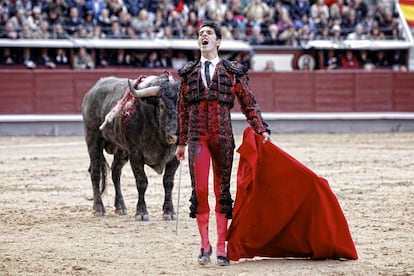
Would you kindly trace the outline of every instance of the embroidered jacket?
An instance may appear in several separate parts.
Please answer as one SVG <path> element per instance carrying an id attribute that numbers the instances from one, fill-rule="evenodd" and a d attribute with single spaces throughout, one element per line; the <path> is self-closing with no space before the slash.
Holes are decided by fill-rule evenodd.
<path id="1" fill-rule="evenodd" d="M 242 113 L 246 116 L 247 121 L 253 128 L 259 134 L 265 131 L 269 131 L 266 124 L 263 120 L 255 98 L 248 84 L 247 68 L 235 61 L 221 60 L 217 65 L 211 81 L 209 87 L 204 86 L 201 76 L 201 65 L 200 61 L 187 63 L 179 72 L 181 79 L 181 86 L 178 101 L 178 145 L 186 145 L 189 140 L 197 141 L 201 135 L 207 133 L 210 135 L 218 135 L 223 139 L 230 143 L 234 144 L 230 114 L 230 110 L 233 108 L 235 98 L 237 98 L 241 108 Z"/>

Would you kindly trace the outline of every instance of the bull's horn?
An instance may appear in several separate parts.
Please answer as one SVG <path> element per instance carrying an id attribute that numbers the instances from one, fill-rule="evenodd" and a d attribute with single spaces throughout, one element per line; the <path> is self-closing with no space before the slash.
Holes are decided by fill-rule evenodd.
<path id="1" fill-rule="evenodd" d="M 129 79 L 128 80 L 128 84 L 130 93 L 136 97 L 140 98 L 145 97 L 157 96 L 160 88 L 159 86 L 153 86 L 137 90 L 133 87 Z"/>

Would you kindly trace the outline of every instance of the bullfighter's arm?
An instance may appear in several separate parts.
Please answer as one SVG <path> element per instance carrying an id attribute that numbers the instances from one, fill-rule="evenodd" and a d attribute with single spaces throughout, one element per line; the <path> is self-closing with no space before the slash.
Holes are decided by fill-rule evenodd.
<path id="1" fill-rule="evenodd" d="M 246 74 L 242 76 L 238 77 L 237 83 L 235 84 L 234 91 L 237 97 L 240 104 L 242 113 L 246 116 L 247 121 L 253 128 L 258 134 L 263 134 L 264 131 L 270 134 L 270 129 L 269 131 L 268 126 L 263 120 L 259 106 L 257 105 L 255 97 L 248 84 L 248 78 Z"/>

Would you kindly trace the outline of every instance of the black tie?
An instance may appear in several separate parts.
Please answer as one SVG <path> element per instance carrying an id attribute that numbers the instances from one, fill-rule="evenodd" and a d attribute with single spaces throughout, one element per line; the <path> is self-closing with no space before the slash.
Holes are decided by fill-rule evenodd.
<path id="1" fill-rule="evenodd" d="M 207 86 L 209 86 L 210 82 L 210 75 L 209 66 L 211 63 L 210 61 L 206 61 L 204 64 L 205 75 Z"/>

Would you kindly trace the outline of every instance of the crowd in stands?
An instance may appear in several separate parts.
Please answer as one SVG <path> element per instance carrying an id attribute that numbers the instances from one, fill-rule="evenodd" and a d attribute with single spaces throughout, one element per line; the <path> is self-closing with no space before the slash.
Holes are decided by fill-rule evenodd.
<path id="1" fill-rule="evenodd" d="M 372 8 L 363 0 L 160 0 L 0 0 L 0 38 L 19 39 L 19 38 L 54 39 L 82 38 L 97 39 L 111 38 L 116 39 L 156 39 L 182 38 L 193 39 L 197 37 L 198 26 L 205 20 L 213 20 L 221 23 L 223 40 L 243 40 L 252 45 L 279 45 L 298 46 L 315 39 L 337 42 L 347 39 L 401 39 L 401 32 L 397 13 L 380 1 Z M 125 53 L 121 59 L 117 51 L 110 57 L 102 57 L 99 52 L 96 58 L 97 65 L 104 65 L 112 60 L 118 63 L 137 63 L 131 53 Z M 53 53 L 53 63 L 47 52 L 36 54 L 37 60 L 45 64 L 68 62 L 68 57 L 59 49 Z M 161 62 L 151 60 L 151 54 L 139 61 L 141 66 L 167 66 Z M 8 50 L 4 49 L 1 63 L 10 61 L 14 58 L 6 55 Z M 19 53 L 25 61 L 30 57 L 31 52 Z M 53 64 L 48 66 L 53 69 Z"/>

